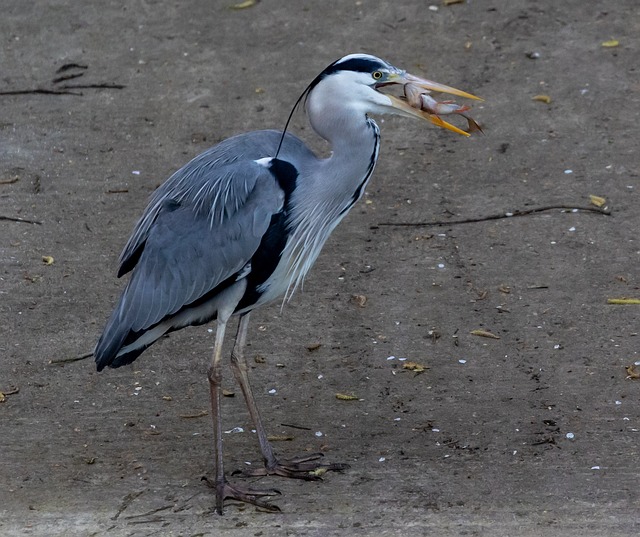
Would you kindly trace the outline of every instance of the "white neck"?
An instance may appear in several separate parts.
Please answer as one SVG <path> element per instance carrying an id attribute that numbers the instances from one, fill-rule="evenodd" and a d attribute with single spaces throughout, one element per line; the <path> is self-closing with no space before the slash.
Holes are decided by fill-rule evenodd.
<path id="1" fill-rule="evenodd" d="M 313 129 L 331 144 L 332 155 L 325 159 L 304 160 L 298 163 L 299 180 L 296 185 L 291 205 L 290 225 L 292 232 L 273 280 L 288 287 L 279 289 L 276 284 L 269 290 L 273 295 L 264 294 L 265 299 L 285 293 L 285 298 L 290 297 L 314 262 L 324 243 L 333 230 L 346 215 L 351 207 L 363 194 L 378 156 L 379 130 L 375 122 L 367 117 L 362 96 L 351 96 L 328 81 L 322 81 L 313 89 L 307 101 L 307 113 Z"/>
<path id="2" fill-rule="evenodd" d="M 331 144 L 331 156 L 319 162 L 319 166 L 313 175 L 326 195 L 315 199 L 320 199 L 328 195 L 338 203 L 350 203 L 354 195 L 364 188 L 363 181 L 368 180 L 378 155 L 379 131 L 375 122 L 367 117 L 361 96 L 354 93 L 352 87 L 350 93 L 346 93 L 340 84 L 330 79 L 321 81 L 312 91 L 306 103 L 307 112 L 311 125 L 315 132 Z M 369 88 L 362 86 L 363 92 L 371 92 Z"/>

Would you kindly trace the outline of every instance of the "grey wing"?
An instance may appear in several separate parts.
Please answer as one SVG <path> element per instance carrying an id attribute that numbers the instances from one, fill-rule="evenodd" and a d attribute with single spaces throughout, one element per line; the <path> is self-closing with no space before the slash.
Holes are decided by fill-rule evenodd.
<path id="1" fill-rule="evenodd" d="M 94 353 L 100 367 L 111 363 L 129 335 L 146 330 L 212 291 L 226 280 L 237 275 L 249 261 L 259 246 L 273 215 L 281 211 L 284 203 L 284 193 L 267 167 L 250 160 L 243 161 L 212 168 L 201 168 L 188 184 L 188 188 L 178 189 L 152 201 L 137 227 L 141 226 L 152 211 L 154 218 L 145 224 L 145 231 L 141 238 L 127 254 L 126 248 L 121 269 L 128 264 L 135 269 L 107 325 Z"/>
<path id="2" fill-rule="evenodd" d="M 144 214 L 137 224 L 120 257 L 119 277 L 129 272 L 135 265 L 149 233 L 166 199 L 189 200 L 196 204 L 203 189 L 212 188 L 212 177 L 218 176 L 218 170 L 245 160 L 254 160 L 273 155 L 279 143 L 282 133 L 274 130 L 265 130 L 246 133 L 225 140 L 196 157 L 176 172 L 162 185 L 154 193 Z M 315 159 L 313 153 L 296 137 L 287 133 L 279 156 L 292 163 L 302 159 L 308 161 Z"/>

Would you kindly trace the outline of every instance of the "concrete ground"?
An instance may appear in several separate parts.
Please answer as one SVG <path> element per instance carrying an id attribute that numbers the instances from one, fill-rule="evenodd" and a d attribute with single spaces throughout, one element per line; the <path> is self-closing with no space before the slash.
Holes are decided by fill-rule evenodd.
<path id="1" fill-rule="evenodd" d="M 635 380 L 638 360 L 638 305 L 608 305 L 609 298 L 640 297 L 640 190 L 637 133 L 640 116 L 640 21 L 636 1 L 471 0 L 448 6 L 440 1 L 263 1 L 244 9 L 230 9 L 236 0 L 37 2 L 3 0 L 0 22 L 0 390 L 0 534 L 13 536 L 166 535 L 282 536 L 631 536 L 640 534 L 640 380 Z M 224 518 L 213 513 L 213 495 L 200 479 L 213 468 L 206 368 L 214 339 L 206 327 L 186 329 L 151 347 L 133 366 L 96 373 L 92 360 L 50 363 L 90 352 L 125 282 L 115 279 L 118 256 L 150 193 L 178 167 L 211 145 L 235 133 L 268 127 L 281 128 L 296 98 L 319 71 L 344 54 L 362 51 L 376 54 L 401 67 L 485 97 L 473 110 L 486 133 L 469 139 L 407 119 L 378 119 L 384 139 L 379 164 L 365 198 L 332 236 L 304 287 L 282 311 L 278 303 L 254 313 L 250 337 L 253 384 L 270 433 L 291 438 L 275 445 L 286 456 L 322 449 L 330 461 L 350 463 L 351 469 L 312 483 L 265 477 L 256 486 L 280 488 L 279 515 L 228 502 Z M 241 396 L 225 398 L 225 431 L 241 426 L 245 432 L 225 434 L 225 461 L 230 470 L 261 460 Z M 324 152 L 300 112 L 291 129 Z M 592 207 L 589 195 L 603 196 L 611 214 L 547 207 Z M 400 357 L 426 366 L 421 374 L 405 369 Z M 515 211 L 533 211 L 520 217 L 487 219 Z M 382 224 L 442 222 L 413 228 Z M 336 393 L 356 394 L 358 401 L 338 400 Z M 500 339 L 475 336 L 473 330 L 487 330 Z M 226 388 L 236 391 L 227 369 Z"/>

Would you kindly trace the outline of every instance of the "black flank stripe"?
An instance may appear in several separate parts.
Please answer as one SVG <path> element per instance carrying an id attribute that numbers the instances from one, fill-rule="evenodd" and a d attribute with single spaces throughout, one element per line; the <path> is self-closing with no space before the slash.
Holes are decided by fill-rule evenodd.
<path id="1" fill-rule="evenodd" d="M 298 171 L 291 163 L 278 159 L 273 159 L 270 165 L 270 169 L 285 194 L 283 210 L 272 216 L 270 224 L 257 250 L 251 259 L 251 270 L 247 277 L 247 289 L 236 309 L 238 311 L 251 306 L 257 302 L 261 295 L 258 288 L 265 283 L 275 270 L 280 261 L 281 255 L 286 245 L 290 231 L 288 224 L 290 198 L 296 186 Z"/>
<path id="2" fill-rule="evenodd" d="M 367 122 L 369 127 L 373 130 L 375 140 L 374 145 L 374 149 L 371 155 L 369 164 L 367 170 L 363 179 L 355 191 L 348 205 L 342 210 L 341 214 L 343 214 L 349 210 L 360 198 L 362 196 L 363 190 L 367 185 L 373 171 L 376 163 L 379 150 L 380 140 L 380 132 L 375 122 L 370 119 Z"/>

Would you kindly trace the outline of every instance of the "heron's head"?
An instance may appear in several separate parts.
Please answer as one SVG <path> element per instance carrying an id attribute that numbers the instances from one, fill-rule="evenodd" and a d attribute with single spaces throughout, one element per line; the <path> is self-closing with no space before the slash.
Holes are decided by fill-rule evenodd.
<path id="1" fill-rule="evenodd" d="M 321 114 L 332 108 L 332 104 L 346 105 L 352 110 L 364 113 L 392 114 L 413 117 L 433 122 L 439 126 L 464 134 L 464 132 L 443 121 L 438 117 L 412 106 L 405 100 L 378 90 L 388 86 L 411 84 L 429 92 L 445 93 L 471 99 L 480 100 L 478 97 L 458 89 L 410 74 L 375 56 L 364 54 L 350 54 L 329 65 L 309 86 L 307 106 L 309 111 Z"/>

